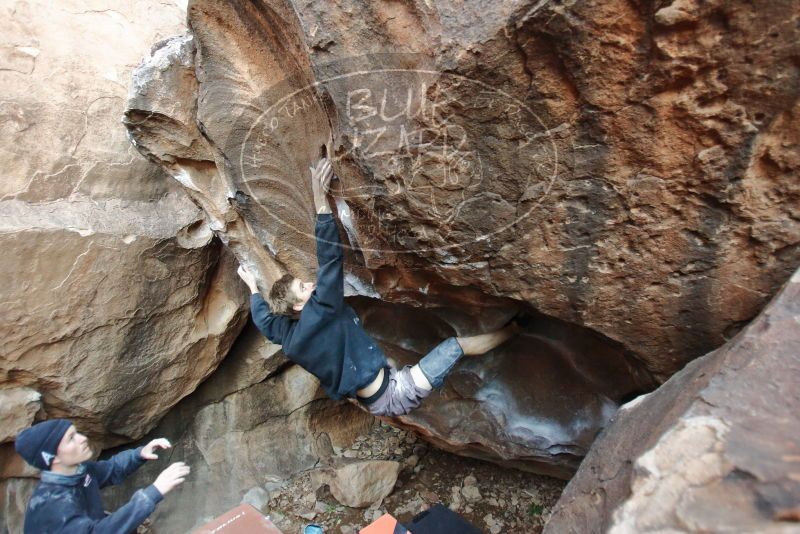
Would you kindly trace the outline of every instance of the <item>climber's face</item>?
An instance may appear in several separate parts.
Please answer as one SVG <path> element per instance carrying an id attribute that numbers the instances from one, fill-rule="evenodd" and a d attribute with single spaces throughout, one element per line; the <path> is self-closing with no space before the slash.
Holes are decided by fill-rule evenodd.
<path id="1" fill-rule="evenodd" d="M 292 283 L 292 290 L 296 296 L 297 302 L 292 308 L 296 311 L 301 311 L 308 300 L 310 299 L 311 295 L 316 287 L 316 284 L 309 282 L 304 282 L 301 280 L 296 278 Z"/>

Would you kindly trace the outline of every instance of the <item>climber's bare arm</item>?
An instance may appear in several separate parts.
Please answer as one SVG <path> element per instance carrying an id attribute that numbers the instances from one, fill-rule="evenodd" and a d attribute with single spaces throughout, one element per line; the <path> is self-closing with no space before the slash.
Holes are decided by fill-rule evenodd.
<path id="1" fill-rule="evenodd" d="M 260 292 L 257 286 L 255 275 L 250 271 L 243 265 L 240 265 L 237 272 L 240 277 L 246 284 L 250 290 L 251 294 L 256 294 Z"/>
<path id="2" fill-rule="evenodd" d="M 515 334 L 519 332 L 519 327 L 515 324 L 511 324 L 499 330 L 483 334 L 466 337 L 458 337 L 457 341 L 461 347 L 465 355 L 478 355 L 483 354 L 503 343 Z"/>

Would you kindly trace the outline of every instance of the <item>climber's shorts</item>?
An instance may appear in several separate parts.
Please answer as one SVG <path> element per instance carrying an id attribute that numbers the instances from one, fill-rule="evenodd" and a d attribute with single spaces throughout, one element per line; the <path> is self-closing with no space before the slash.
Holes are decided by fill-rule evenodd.
<path id="1" fill-rule="evenodd" d="M 411 373 L 411 366 L 406 366 L 397 371 L 394 367 L 388 367 L 388 383 L 382 393 L 376 394 L 378 398 L 359 399 L 373 415 L 390 417 L 404 415 L 418 407 L 423 399 L 430 395 L 432 391 L 418 387 L 413 380 Z M 419 364 L 424 375 L 435 388 L 439 388 L 455 364 L 463 355 L 463 351 L 455 338 L 449 338 L 438 345 L 423 358 Z"/>

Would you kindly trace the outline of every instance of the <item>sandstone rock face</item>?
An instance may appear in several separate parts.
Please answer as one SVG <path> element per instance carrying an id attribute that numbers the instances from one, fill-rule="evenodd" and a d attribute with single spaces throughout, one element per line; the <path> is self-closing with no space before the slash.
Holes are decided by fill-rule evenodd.
<path id="1" fill-rule="evenodd" d="M 216 170 L 225 176 L 240 214 L 279 263 L 299 275 L 311 275 L 311 211 L 306 169 L 325 143 L 337 162 L 339 204 L 360 266 L 362 294 L 372 286 L 384 298 L 420 273 L 443 281 L 454 292 L 467 284 L 489 294 L 522 300 L 559 319 L 588 326 L 627 346 L 659 377 L 664 379 L 690 359 L 720 345 L 759 309 L 798 263 L 798 133 L 792 126 L 798 115 L 797 28 L 786 21 L 793 2 L 680 2 L 662 7 L 618 1 L 565 4 L 549 2 L 393 3 L 349 1 L 332 6 L 272 1 L 222 3 L 191 1 L 188 16 L 195 52 L 195 82 L 185 68 L 182 88 L 162 89 L 151 103 L 172 96 L 172 105 L 142 105 L 148 91 L 141 91 L 129 113 L 150 108 L 185 126 L 187 85 L 196 84 L 196 123 L 212 149 Z M 185 136 L 183 127 L 132 133 L 146 152 Z M 213 158 L 197 155 L 194 141 L 173 157 L 207 162 Z M 419 286 L 404 286 L 408 299 L 424 300 Z"/>
<path id="2" fill-rule="evenodd" d="M 347 402 L 334 402 L 325 397 L 316 379 L 297 366 L 287 364 L 285 357 L 250 325 L 216 372 L 192 394 L 180 402 L 148 437 L 167 436 L 175 446 L 161 461 L 148 463 L 123 485 L 106 490 L 107 505 L 113 508 L 125 504 L 134 490 L 150 483 L 169 462 L 184 461 L 191 465 L 193 471 L 184 484 L 161 503 L 152 517 L 155 533 L 187 532 L 243 501 L 265 504 L 269 493 L 279 487 L 291 476 L 326 462 L 333 456 L 335 449 L 347 446 L 374 422 L 374 418 Z"/>
<path id="3" fill-rule="evenodd" d="M 796 389 L 800 376 L 800 270 L 760 315 L 727 345 L 691 363 L 654 392 L 625 405 L 597 441 L 561 497 L 545 530 L 552 533 L 571 532 L 796 532 L 800 494 L 797 465 L 800 455 L 797 430 L 800 426 L 800 402 Z"/>
<path id="4" fill-rule="evenodd" d="M 4 415 L 12 427 L 29 424 L 35 414 L 71 417 L 102 446 L 139 438 L 215 369 L 243 324 L 244 289 L 234 277 L 234 258 L 256 270 L 263 288 L 286 270 L 307 279 L 314 275 L 313 216 L 307 168 L 324 151 L 334 158 L 336 209 L 348 242 L 346 288 L 368 329 L 400 363 L 411 363 L 446 336 L 475 334 L 501 325 L 518 309 L 528 309 L 537 321 L 525 334 L 483 358 L 466 360 L 422 409 L 398 421 L 448 450 L 568 477 L 617 406 L 731 337 L 758 311 L 799 262 L 798 29 L 793 1 L 545 2 L 530 0 L 300 3 L 287 0 L 191 1 L 186 14 L 178 5 L 141 2 L 111 9 L 88 2 L 8 1 L 0 9 L 7 23 L 0 51 L 3 182 L 0 186 L 2 301 L 0 387 L 24 408 Z M 759 406 L 745 388 L 726 390 L 732 371 L 711 385 L 707 361 L 720 368 L 746 355 L 734 345 L 700 361 L 639 405 L 664 403 L 638 418 L 659 428 L 637 435 L 636 471 L 603 472 L 604 483 L 634 479 L 631 500 L 601 496 L 597 513 L 618 530 L 668 524 L 662 505 L 679 507 L 684 529 L 714 526 L 704 502 L 731 502 L 713 492 L 740 497 L 731 522 L 781 529 L 769 520 L 791 517 L 794 451 L 749 455 L 792 440 L 754 443 L 789 420 L 777 398 Z M 262 502 L 271 485 L 326 458 L 369 419 L 350 405 L 323 400 L 311 378 L 282 359 L 250 328 L 223 371 L 180 404 L 156 430 L 178 443 L 172 456 L 194 464 L 194 478 L 158 510 L 166 531 L 184 531 L 243 499 Z M 33 475 L 2 442 L 2 494 L 1 510 L 15 530 Z M 784 354 L 779 346 L 761 360 L 733 366 L 752 384 L 777 380 L 779 392 L 797 369 L 769 367 Z M 160 466 L 152 464 L 120 491 L 150 482 Z M 671 392 L 687 384 L 704 395 L 671 402 Z M 769 414 L 761 421 L 727 407 L 739 404 Z M 681 462 L 687 439 L 699 452 Z M 770 509 L 752 509 L 754 491 Z"/>
<path id="5" fill-rule="evenodd" d="M 0 389 L 0 406 L 4 407 L 0 415 L 0 443 L 9 441 L 13 441 L 18 432 L 30 426 L 36 414 L 41 407 L 40 394 L 33 390 L 25 388 Z"/>
<path id="6" fill-rule="evenodd" d="M 3 275 L 0 365 L 0 388 L 4 391 L 26 388 L 40 394 L 43 415 L 69 417 L 100 446 L 123 442 L 143 436 L 171 406 L 194 389 L 216 367 L 229 348 L 245 318 L 246 295 L 235 275 L 235 265 L 209 230 L 205 214 L 158 167 L 142 159 L 131 146 L 121 121 L 130 72 L 153 42 L 186 29 L 184 9 L 145 1 L 108 10 L 88 1 L 48 2 L 7 0 L 0 8 L 5 23 L 0 50 L 2 164 L 3 178 L 0 188 L 0 237 L 4 251 L 0 263 Z M 3 425 L 4 433 L 16 429 Z"/>

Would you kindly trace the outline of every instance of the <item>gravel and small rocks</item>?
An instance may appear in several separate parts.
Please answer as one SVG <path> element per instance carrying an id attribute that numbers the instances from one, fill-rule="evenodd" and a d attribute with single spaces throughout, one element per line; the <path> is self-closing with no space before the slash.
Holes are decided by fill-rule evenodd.
<path id="1" fill-rule="evenodd" d="M 270 488 L 268 502 L 260 509 L 286 534 L 301 532 L 304 526 L 312 522 L 323 527 L 326 534 L 356 534 L 359 530 L 388 512 L 403 523 L 437 503 L 448 506 L 485 533 L 520 532 L 535 534 L 540 532 L 566 483 L 562 480 L 500 467 L 494 464 L 447 453 L 428 445 L 413 433 L 377 421 L 369 433 L 358 437 L 349 448 L 334 451 L 342 463 L 360 460 L 386 460 L 400 463 L 400 472 L 392 492 L 381 501 L 372 503 L 368 508 L 351 508 L 338 503 L 327 485 L 320 485 L 319 471 L 302 473 L 285 482 L 280 488 Z M 319 466 L 328 469 L 332 466 Z"/>

